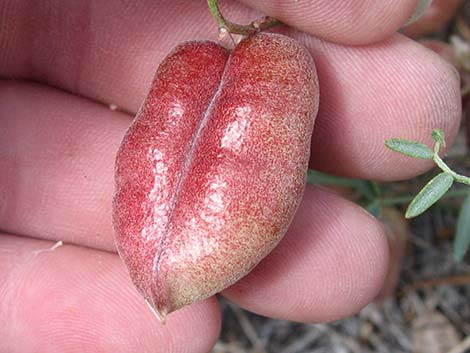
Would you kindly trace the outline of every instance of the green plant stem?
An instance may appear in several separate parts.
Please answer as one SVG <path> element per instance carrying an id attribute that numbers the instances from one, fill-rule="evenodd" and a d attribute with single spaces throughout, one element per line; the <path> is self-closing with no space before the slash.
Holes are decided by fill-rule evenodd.
<path id="1" fill-rule="evenodd" d="M 226 19 L 222 14 L 219 9 L 217 4 L 217 0 L 207 0 L 208 6 L 211 13 L 218 25 L 221 31 L 225 31 L 229 33 L 243 35 L 248 36 L 256 34 L 262 30 L 266 29 L 282 24 L 281 22 L 276 19 L 272 17 L 267 16 L 255 21 L 254 21 L 247 25 L 240 25 L 232 22 Z"/>
<path id="2" fill-rule="evenodd" d="M 433 159 L 437 166 L 443 171 L 452 175 L 455 181 L 468 185 L 470 185 L 470 177 L 465 176 L 457 173 L 452 170 L 440 157 L 439 155 L 440 143 L 436 141 L 434 148 L 434 155 Z"/>
<path id="3" fill-rule="evenodd" d="M 392 206 L 396 205 L 407 204 L 413 200 L 415 196 L 406 195 L 406 196 L 393 197 L 391 198 L 377 199 L 377 202 L 382 206 Z M 442 198 L 443 199 L 458 197 L 463 197 L 468 195 L 469 194 L 469 190 L 463 189 L 460 190 L 450 191 L 445 194 Z"/>
<path id="4" fill-rule="evenodd" d="M 226 21 L 222 14 L 221 13 L 218 7 L 217 2 L 216 0 L 208 0 L 208 6 L 211 13 L 213 17 L 216 21 L 220 29 L 221 28 L 227 28 Z"/>

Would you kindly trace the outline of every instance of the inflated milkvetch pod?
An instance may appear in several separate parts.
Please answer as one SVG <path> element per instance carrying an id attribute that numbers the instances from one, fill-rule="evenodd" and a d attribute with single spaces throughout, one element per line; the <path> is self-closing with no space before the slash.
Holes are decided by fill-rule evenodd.
<path id="1" fill-rule="evenodd" d="M 118 152 L 115 167 L 116 189 L 113 206 L 113 218 L 117 248 L 130 273 L 132 280 L 147 302 L 163 320 L 167 314 L 193 302 L 209 297 L 242 278 L 273 249 L 285 233 L 300 203 L 306 182 L 312 132 L 319 101 L 319 91 L 314 62 L 306 49 L 291 38 L 279 34 L 261 33 L 243 40 L 231 52 L 210 41 L 194 41 L 179 45 L 161 62 L 144 103 L 124 138 Z"/>

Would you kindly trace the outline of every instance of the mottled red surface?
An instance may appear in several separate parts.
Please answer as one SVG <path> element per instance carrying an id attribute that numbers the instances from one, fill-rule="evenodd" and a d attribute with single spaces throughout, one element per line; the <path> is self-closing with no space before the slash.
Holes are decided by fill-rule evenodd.
<path id="1" fill-rule="evenodd" d="M 150 305 L 163 317 L 168 313 L 222 290 L 248 273 L 279 241 L 286 231 L 300 202 L 305 185 L 313 125 L 318 106 L 318 82 L 313 62 L 308 52 L 294 40 L 277 34 L 260 34 L 244 40 L 230 53 L 213 42 L 188 42 L 177 47 L 162 63 L 158 69 L 149 94 L 123 141 L 116 160 L 116 190 L 113 215 L 118 250 L 129 270 L 132 280 Z"/>

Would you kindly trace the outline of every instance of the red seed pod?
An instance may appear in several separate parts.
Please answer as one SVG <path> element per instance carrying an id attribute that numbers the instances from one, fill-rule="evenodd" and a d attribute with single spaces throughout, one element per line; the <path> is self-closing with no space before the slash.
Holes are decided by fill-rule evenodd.
<path id="1" fill-rule="evenodd" d="M 133 282 L 152 308 L 164 319 L 167 314 L 195 301 L 206 298 L 222 290 L 244 276 L 273 249 L 285 233 L 300 202 L 305 185 L 314 119 L 318 108 L 319 89 L 313 60 L 304 47 L 286 36 L 262 33 L 244 40 L 231 52 L 211 42 L 187 42 L 175 48 L 159 66 L 150 91 L 140 111 L 123 139 L 116 160 L 116 190 L 113 207 L 115 234 L 118 251 L 127 266 Z"/>

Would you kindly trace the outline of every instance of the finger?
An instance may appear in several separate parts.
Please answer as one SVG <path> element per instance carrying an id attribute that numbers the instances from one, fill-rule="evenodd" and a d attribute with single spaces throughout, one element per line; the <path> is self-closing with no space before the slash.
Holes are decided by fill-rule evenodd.
<path id="1" fill-rule="evenodd" d="M 117 104 L 121 109 L 136 112 L 152 80 L 156 66 L 171 49 L 182 41 L 200 39 L 218 40 L 218 31 L 216 23 L 209 13 L 206 3 L 202 1 L 168 0 L 145 0 L 134 3 L 87 0 L 76 2 L 49 0 L 39 2 L 32 6 L 28 0 L 8 2 L 0 13 L 1 32 L 0 41 L 2 49 L 0 57 L 0 77 L 29 79 L 41 82 L 109 104 Z M 232 1 L 227 3 L 228 11 L 234 19 L 247 20 L 256 16 L 253 10 Z"/>
<path id="2" fill-rule="evenodd" d="M 28 235 L 33 237 L 64 241 L 110 251 L 115 249 L 112 239 L 111 206 L 114 184 L 113 173 L 115 156 L 119 142 L 132 119 L 125 114 L 113 111 L 90 101 L 52 89 L 42 88 L 35 84 L 5 83 L 0 85 L 0 168 L 0 229 L 9 233 Z"/>
<path id="3" fill-rule="evenodd" d="M 0 285 L 0 327 L 0 351 L 5 352 L 98 352 L 188 352 L 191 346 L 191 352 L 208 352 L 215 343 L 220 330 L 220 313 L 217 301 L 213 298 L 188 307 L 169 316 L 167 325 L 161 325 L 134 288 L 118 255 L 67 245 L 52 251 L 40 251 L 50 248 L 53 243 L 5 235 L 0 235 L 0 271 L 2 278 Z"/>
<path id="4" fill-rule="evenodd" d="M 312 53 L 316 61 L 320 85 L 320 106 L 312 141 L 312 167 L 328 172 L 353 177 L 389 181 L 409 178 L 425 171 L 433 165 L 433 161 L 412 159 L 386 149 L 383 144 L 387 139 L 398 137 L 413 140 L 432 145 L 431 131 L 440 127 L 445 133 L 450 147 L 459 129 L 461 114 L 461 101 L 459 77 L 454 68 L 434 53 L 419 44 L 400 35 L 396 36 L 380 44 L 354 49 L 317 40 L 311 37 L 304 36 L 301 41 Z"/>
<path id="5" fill-rule="evenodd" d="M 241 0 L 247 5 L 257 9 L 268 15 L 279 19 L 285 23 L 321 38 L 335 42 L 349 44 L 366 44 L 385 39 L 399 29 L 411 16 L 417 5 L 417 0 L 381 1 L 369 0 L 347 1 L 337 0 L 293 1 L 271 0 Z"/>
<path id="6" fill-rule="evenodd" d="M 332 321 L 354 314 L 375 298 L 382 286 L 388 267 L 388 247 L 384 231 L 380 223 L 358 206 L 322 189 L 309 187 L 292 224 L 282 242 L 250 274 L 223 292 L 224 296 L 251 311 L 266 316 L 304 322 L 315 322 Z"/>

